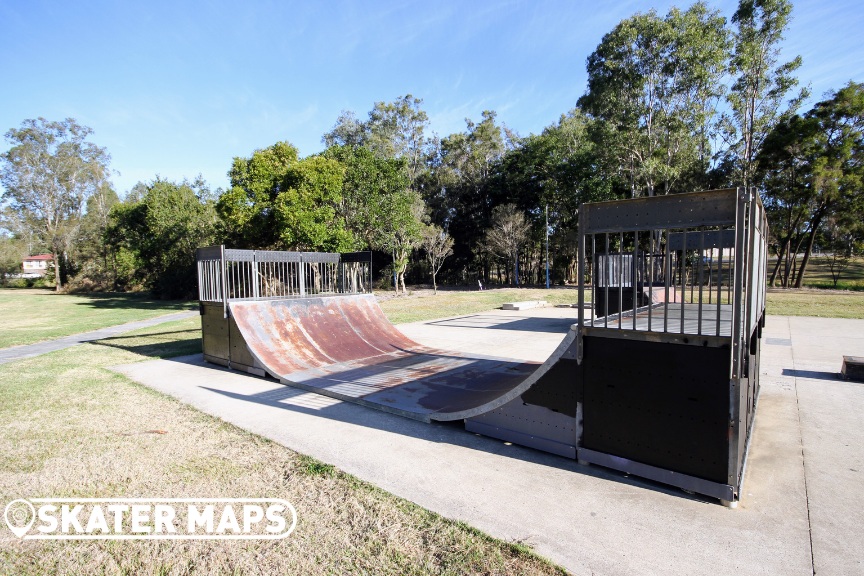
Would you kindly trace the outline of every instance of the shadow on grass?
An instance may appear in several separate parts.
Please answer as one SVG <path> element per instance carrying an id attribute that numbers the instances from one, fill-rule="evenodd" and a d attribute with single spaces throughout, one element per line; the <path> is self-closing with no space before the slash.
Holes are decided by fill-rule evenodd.
<path id="1" fill-rule="evenodd" d="M 71 294 L 66 297 L 81 299 L 75 304 L 97 309 L 131 309 L 177 311 L 194 310 L 198 301 L 161 300 L 148 293 L 90 293 L 88 294 Z"/>
<path id="2" fill-rule="evenodd" d="M 191 329 L 149 333 L 135 336 L 119 336 L 100 339 L 88 342 L 91 344 L 119 349 L 134 353 L 143 356 L 163 359 L 202 353 L 200 328 Z M 151 340 L 150 342 L 140 343 L 142 339 Z M 162 340 L 153 342 L 154 339 Z"/>

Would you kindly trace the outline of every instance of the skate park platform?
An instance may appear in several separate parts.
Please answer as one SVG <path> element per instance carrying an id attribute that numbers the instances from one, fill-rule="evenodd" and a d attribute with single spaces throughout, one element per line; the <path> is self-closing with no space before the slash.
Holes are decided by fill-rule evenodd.
<path id="1" fill-rule="evenodd" d="M 843 355 L 864 356 L 864 321 L 768 316 L 763 335 L 760 400 L 739 507 L 734 512 L 696 495 L 599 466 L 582 466 L 572 460 L 469 433 L 451 423 L 425 423 L 289 387 L 275 381 L 215 367 L 198 356 L 142 362 L 117 368 L 133 379 L 231 423 L 327 463 L 444 516 L 465 522 L 503 540 L 522 542 L 576 574 L 860 574 L 864 569 L 864 482 L 864 385 L 838 378 Z M 455 348 L 469 354 L 503 356 L 529 362 L 542 362 L 552 353 L 572 323 L 573 309 L 545 308 L 519 312 L 492 312 L 397 326 L 408 338 L 430 348 Z"/>
<path id="2" fill-rule="evenodd" d="M 204 360 L 257 375 L 268 375 L 286 385 L 426 422 L 459 420 L 468 431 L 632 474 L 709 496 L 733 508 L 740 496 L 758 396 L 761 339 L 764 320 L 767 220 L 755 190 L 723 189 L 702 192 L 585 204 L 580 208 L 577 313 L 573 323 L 544 362 L 521 362 L 512 358 L 465 353 L 451 344 L 439 349 L 421 345 L 392 327 L 371 295 L 371 255 L 239 250 L 215 245 L 196 252 Z M 594 295 L 586 316 L 586 293 Z"/>

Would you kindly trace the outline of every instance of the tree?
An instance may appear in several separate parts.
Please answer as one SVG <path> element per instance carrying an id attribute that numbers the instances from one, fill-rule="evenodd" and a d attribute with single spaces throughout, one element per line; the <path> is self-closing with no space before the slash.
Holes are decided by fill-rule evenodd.
<path id="1" fill-rule="evenodd" d="M 599 161 L 596 146 L 590 136 L 593 122 L 577 109 L 561 116 L 558 122 L 544 129 L 541 134 L 519 139 L 513 149 L 507 151 L 497 168 L 492 184 L 494 201 L 498 204 L 511 202 L 528 215 L 532 223 L 531 245 L 532 261 L 539 265 L 543 260 L 545 233 L 545 207 L 549 208 L 550 241 L 553 258 L 553 275 L 575 281 L 577 267 L 578 245 L 577 226 L 580 203 L 611 199 L 614 194 L 615 175 L 606 171 L 603 163 Z"/>
<path id="2" fill-rule="evenodd" d="M 401 159 L 405 161 L 404 168 L 411 187 L 416 189 L 415 183 L 425 168 L 428 144 L 425 134 L 425 130 L 429 123 L 427 114 L 421 108 L 423 100 L 408 94 L 390 102 L 376 102 L 369 113 L 367 122 L 359 122 L 352 111 L 343 111 L 330 132 L 321 139 L 328 147 L 337 146 L 347 146 L 353 148 L 364 147 L 373 152 L 377 157 L 385 159 Z"/>
<path id="3" fill-rule="evenodd" d="M 346 251 L 355 248 L 355 238 L 346 227 L 344 219 L 336 212 L 342 201 L 342 187 L 345 169 L 338 161 L 322 156 L 313 156 L 301 160 L 289 167 L 273 204 L 274 216 L 281 247 L 292 250 L 320 250 L 334 252 Z"/>
<path id="4" fill-rule="evenodd" d="M 729 66 L 735 80 L 727 97 L 730 110 L 721 120 L 724 136 L 729 146 L 726 154 L 730 156 L 735 180 L 746 188 L 754 185 L 758 165 L 757 158 L 767 136 L 778 122 L 791 116 L 809 94 L 807 89 L 800 90 L 783 108 L 786 96 L 799 83 L 793 74 L 802 64 L 799 56 L 783 64 L 777 64 L 784 32 L 790 20 L 792 5 L 788 0 L 741 0 L 731 22 L 737 27 L 734 37 L 734 50 Z"/>
<path id="5" fill-rule="evenodd" d="M 0 285 L 5 284 L 7 280 L 8 276 L 20 273 L 22 269 L 22 265 L 23 259 L 29 255 L 27 244 L 24 240 L 13 235 L 4 233 L 0 233 Z"/>
<path id="6" fill-rule="evenodd" d="M 116 270 L 113 269 L 110 248 L 104 238 L 110 223 L 110 214 L 112 207 L 120 201 L 118 196 L 111 186 L 106 183 L 87 200 L 86 211 L 82 219 L 79 240 L 75 256 L 76 266 L 76 284 L 86 279 L 91 288 L 106 289 L 111 287 L 116 279 Z"/>
<path id="7" fill-rule="evenodd" d="M 279 142 L 263 150 L 255 150 L 250 158 L 234 157 L 229 173 L 230 188 L 219 197 L 216 208 L 224 227 L 223 235 L 226 242 L 238 248 L 263 249 L 281 247 L 280 233 L 276 220 L 275 202 L 278 195 L 283 189 L 285 179 L 290 168 L 299 161 L 297 148 L 287 142 Z"/>
<path id="8" fill-rule="evenodd" d="M 195 248 L 215 243 L 217 224 L 217 216 L 212 201 L 202 201 L 187 181 L 179 184 L 158 178 L 147 186 L 147 191 L 141 200 L 121 203 L 114 206 L 111 211 L 111 220 L 105 237 L 115 252 L 132 255 L 135 260 L 135 273 L 138 279 L 159 297 L 172 299 L 193 297 L 196 292 L 197 272 L 195 262 Z"/>
<path id="9" fill-rule="evenodd" d="M 287 142 L 280 142 L 262 150 L 256 150 L 250 158 L 235 158 L 230 172 L 231 188 L 219 196 L 216 207 L 224 226 L 224 236 L 227 241 L 238 247 L 258 249 L 326 250 L 351 250 L 358 241 L 346 226 L 345 215 L 339 212 L 343 204 L 342 190 L 345 168 L 338 160 L 325 154 L 299 159 L 296 148 Z"/>
<path id="10" fill-rule="evenodd" d="M 613 167 L 628 177 L 631 195 L 653 195 L 660 190 L 665 194 L 675 191 L 679 181 L 697 165 L 706 164 L 709 157 L 707 141 L 709 128 L 722 87 L 720 81 L 729 44 L 724 18 L 700 1 L 683 12 L 674 7 L 663 19 L 652 10 L 646 14 L 637 14 L 623 21 L 607 34 L 588 59 L 588 90 L 578 104 L 593 117 L 603 121 L 594 124 L 594 136 Z"/>
<path id="11" fill-rule="evenodd" d="M 428 225 L 423 227 L 421 244 L 425 252 L 427 261 L 429 264 L 433 282 L 433 289 L 435 294 L 437 294 L 437 284 L 436 277 L 445 259 L 453 253 L 453 240 L 444 230 L 437 226 L 433 225 Z"/>
<path id="12" fill-rule="evenodd" d="M 488 254 L 482 249 L 482 239 L 484 231 L 489 225 L 492 209 L 495 205 L 492 177 L 506 149 L 502 127 L 496 123 L 496 112 L 484 111 L 478 124 L 466 118 L 466 131 L 449 135 L 440 141 L 436 155 L 431 163 L 431 172 L 422 179 L 421 189 L 435 223 L 443 227 L 454 239 L 454 258 L 457 268 L 465 269 L 479 267 L 486 281 L 489 276 Z"/>
<path id="13" fill-rule="evenodd" d="M 851 82 L 847 86 L 817 104 L 802 117 L 795 115 L 779 123 L 768 136 L 758 160 L 765 188 L 766 212 L 779 229 L 773 233 L 781 238 L 777 269 L 785 255 L 786 268 L 782 285 L 800 288 L 816 240 L 826 223 L 831 223 L 835 230 L 829 237 L 848 234 L 850 242 L 854 243 L 859 224 L 864 218 L 864 92 L 864 84 Z M 795 257 L 803 246 L 803 255 L 800 264 L 796 267 Z"/>
<path id="14" fill-rule="evenodd" d="M 371 249 L 383 249 L 386 235 L 384 224 L 388 218 L 388 211 L 393 197 L 405 193 L 408 183 L 404 160 L 378 157 L 366 147 L 337 146 L 328 147 L 323 156 L 339 162 L 344 170 L 341 199 L 336 211 L 339 216 L 344 219 L 346 227 L 359 242 L 358 247 L 365 247 Z"/>
<path id="15" fill-rule="evenodd" d="M 61 122 L 49 121 L 41 117 L 36 120 L 25 120 L 20 129 L 11 129 L 5 136 L 14 146 L 2 156 L 3 165 L 0 179 L 5 189 L 2 198 L 7 201 L 20 220 L 54 255 L 56 290 L 61 291 L 69 254 L 75 245 L 83 212 L 88 198 L 99 190 L 106 182 L 110 157 L 106 151 L 87 140 L 93 131 L 70 118 Z"/>
<path id="16" fill-rule="evenodd" d="M 485 236 L 485 242 L 488 250 L 494 254 L 507 260 L 509 265 L 513 265 L 515 284 L 519 286 L 519 252 L 526 240 L 530 226 L 523 213 L 518 210 L 514 204 L 499 205 L 493 210 L 492 223 Z"/>
<path id="17" fill-rule="evenodd" d="M 390 251 L 393 257 L 394 287 L 397 293 L 401 284 L 403 294 L 407 293 L 405 282 L 405 275 L 412 251 L 420 244 L 422 237 L 422 228 L 426 210 L 423 201 L 417 193 L 411 190 L 406 190 L 400 193 L 390 196 L 387 200 L 385 210 L 385 218 L 382 222 L 384 237 L 382 247 Z"/>

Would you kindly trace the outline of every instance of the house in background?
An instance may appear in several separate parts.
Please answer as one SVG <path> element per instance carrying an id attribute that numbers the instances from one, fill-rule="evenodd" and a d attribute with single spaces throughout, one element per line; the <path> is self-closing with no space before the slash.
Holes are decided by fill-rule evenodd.
<path id="1" fill-rule="evenodd" d="M 22 275 L 25 277 L 37 277 L 44 276 L 49 268 L 53 265 L 53 254 L 41 254 L 27 257 L 23 260 L 22 268 L 23 268 Z"/>

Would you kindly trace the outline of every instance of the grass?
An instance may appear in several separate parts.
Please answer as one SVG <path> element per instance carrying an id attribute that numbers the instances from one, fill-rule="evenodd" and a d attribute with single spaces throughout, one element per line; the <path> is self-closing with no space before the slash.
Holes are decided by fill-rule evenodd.
<path id="1" fill-rule="evenodd" d="M 801 316 L 807 316 L 839 318 L 864 319 L 864 292 L 805 289 L 797 290 L 769 289 L 766 298 L 766 313 L 770 315 Z"/>
<path id="2" fill-rule="evenodd" d="M 115 293 L 80 295 L 57 294 L 49 289 L 0 289 L 0 316 L 3 320 L 4 329 L 0 333 L 0 348 L 37 342 L 133 321 L 142 320 L 177 311 L 194 309 L 196 303 L 174 301 L 170 302 L 157 300 L 145 294 L 127 294 Z"/>
<path id="3" fill-rule="evenodd" d="M 112 365 L 200 351 L 200 319 L 195 317 L 5 365 L 0 373 L 0 493 L 0 504 L 19 497 L 276 497 L 291 500 L 298 512 L 298 527 L 287 539 L 275 541 L 22 541 L 0 528 L 0 574 L 287 574 L 563 574 L 523 545 L 496 540 L 466 525 L 446 519 L 323 463 L 240 429 L 133 382 L 106 368 Z"/>
<path id="4" fill-rule="evenodd" d="M 382 309 L 392 323 L 407 323 L 481 312 L 500 307 L 503 303 L 519 301 L 545 300 L 552 304 L 572 304 L 578 302 L 578 292 L 575 288 L 536 289 L 503 288 L 480 291 L 460 291 L 440 290 L 436 296 L 429 291 L 424 291 L 420 294 L 406 297 L 389 297 L 390 293 L 379 293 L 379 299 L 382 294 L 386 299 L 381 299 L 380 304 Z"/>
<path id="5" fill-rule="evenodd" d="M 830 268 L 831 257 L 814 256 L 809 263 L 802 284 L 808 287 L 847 290 L 864 291 L 864 257 L 852 258 L 847 268 L 841 272 L 836 286 L 834 284 Z"/>

